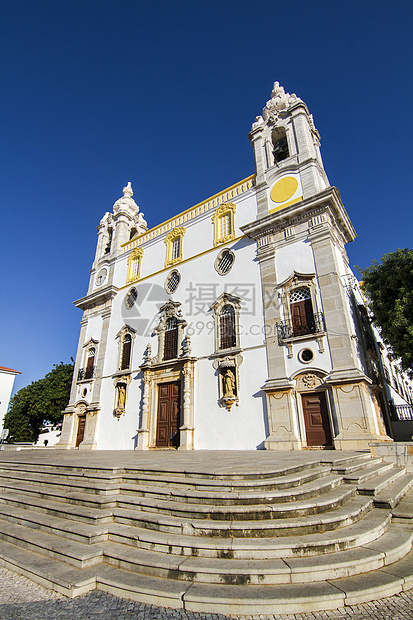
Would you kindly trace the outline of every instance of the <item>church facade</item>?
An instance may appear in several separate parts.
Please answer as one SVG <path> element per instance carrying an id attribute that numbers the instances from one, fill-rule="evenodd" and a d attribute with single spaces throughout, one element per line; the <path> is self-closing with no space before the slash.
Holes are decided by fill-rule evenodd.
<path id="1" fill-rule="evenodd" d="M 345 246 L 357 236 L 336 188 L 330 185 L 321 159 L 319 134 L 305 103 L 295 95 L 288 94 L 276 81 L 270 98 L 249 132 L 255 159 L 255 174 L 149 230 L 135 201 L 130 183 L 99 224 L 97 247 L 87 294 L 74 304 L 83 311 L 73 384 L 58 449 L 268 449 L 277 450 L 328 447 L 339 449 L 366 449 L 371 441 L 391 441 L 391 424 L 383 382 L 380 355 L 358 285 L 349 266 Z"/>

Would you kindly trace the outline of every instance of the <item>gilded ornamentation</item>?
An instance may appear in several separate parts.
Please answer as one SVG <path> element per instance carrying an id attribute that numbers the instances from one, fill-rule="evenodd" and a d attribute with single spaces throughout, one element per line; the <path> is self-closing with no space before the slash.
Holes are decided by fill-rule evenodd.
<path id="1" fill-rule="evenodd" d="M 234 218 L 236 210 L 236 205 L 230 202 L 221 204 L 214 212 L 212 216 L 212 220 L 214 224 L 214 246 L 220 245 L 229 241 L 235 238 L 235 225 Z"/>

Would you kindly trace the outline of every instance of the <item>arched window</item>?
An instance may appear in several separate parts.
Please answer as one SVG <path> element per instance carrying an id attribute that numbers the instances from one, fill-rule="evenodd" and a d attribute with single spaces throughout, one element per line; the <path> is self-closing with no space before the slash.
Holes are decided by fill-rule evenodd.
<path id="1" fill-rule="evenodd" d="M 143 253 L 143 248 L 135 248 L 130 254 L 128 258 L 128 264 L 127 283 L 132 282 L 139 279 L 140 275 L 141 265 Z"/>
<path id="2" fill-rule="evenodd" d="M 214 225 L 214 246 L 216 246 L 230 241 L 235 238 L 235 219 L 236 205 L 233 203 L 222 203 L 215 211 L 212 217 Z"/>
<path id="3" fill-rule="evenodd" d="M 235 313 L 233 306 L 229 304 L 225 304 L 222 308 L 219 317 L 219 349 L 227 349 L 236 347 Z"/>
<path id="4" fill-rule="evenodd" d="M 93 346 L 88 350 L 87 355 L 87 360 L 85 372 L 84 377 L 84 379 L 89 379 L 93 377 L 94 371 L 94 365 L 96 350 Z"/>
<path id="5" fill-rule="evenodd" d="M 110 228 L 108 228 L 108 237 L 106 246 L 104 252 L 104 254 L 109 254 L 111 250 L 112 240 L 113 234 L 113 230 L 110 226 Z"/>
<path id="6" fill-rule="evenodd" d="M 172 229 L 165 237 L 166 250 L 166 254 L 165 267 L 173 265 L 183 260 L 183 238 L 187 229 L 183 227 Z"/>
<path id="7" fill-rule="evenodd" d="M 316 331 L 311 295 L 309 287 L 300 287 L 291 291 L 290 296 L 290 311 L 292 326 L 292 330 L 293 336 L 302 336 L 313 333 Z"/>
<path id="8" fill-rule="evenodd" d="M 167 319 L 165 327 L 164 342 L 164 360 L 173 359 L 177 357 L 178 333 L 178 326 L 176 317 L 172 317 Z"/>
<path id="9" fill-rule="evenodd" d="M 287 139 L 286 134 L 284 129 L 280 127 L 274 129 L 272 136 L 274 163 L 278 163 L 289 157 L 289 152 Z"/>
<path id="10" fill-rule="evenodd" d="M 131 348 L 132 340 L 131 336 L 128 332 L 124 337 L 122 343 L 122 348 L 121 359 L 120 370 L 126 370 L 130 368 Z"/>

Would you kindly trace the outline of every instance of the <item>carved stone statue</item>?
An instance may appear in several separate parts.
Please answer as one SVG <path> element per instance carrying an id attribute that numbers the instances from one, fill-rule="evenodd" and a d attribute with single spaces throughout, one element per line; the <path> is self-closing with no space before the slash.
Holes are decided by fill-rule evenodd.
<path id="1" fill-rule="evenodd" d="M 117 385 L 117 409 L 122 409 L 122 411 L 125 407 L 126 397 L 126 385 L 122 383 L 121 383 Z"/>
<path id="2" fill-rule="evenodd" d="M 235 395 L 234 391 L 235 389 L 235 384 L 236 382 L 234 373 L 229 369 L 227 369 L 224 375 L 223 382 L 223 387 L 224 397 L 234 397 Z"/>

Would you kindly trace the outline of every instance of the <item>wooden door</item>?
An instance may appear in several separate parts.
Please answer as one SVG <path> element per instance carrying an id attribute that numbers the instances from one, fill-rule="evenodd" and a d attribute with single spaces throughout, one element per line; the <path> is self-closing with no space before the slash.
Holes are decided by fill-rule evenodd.
<path id="1" fill-rule="evenodd" d="M 295 336 L 307 335 L 315 331 L 314 317 L 313 312 L 311 299 L 306 299 L 291 304 L 291 310 L 293 334 Z"/>
<path id="2" fill-rule="evenodd" d="M 157 422 L 156 447 L 179 447 L 180 407 L 180 382 L 179 382 L 163 383 L 158 385 L 158 407 Z"/>
<path id="3" fill-rule="evenodd" d="M 330 425 L 327 408 L 325 392 L 310 393 L 302 394 L 302 401 L 307 441 L 307 446 L 323 446 L 328 447 L 332 446 L 332 438 Z"/>
<path id="4" fill-rule="evenodd" d="M 84 438 L 85 425 L 86 421 L 86 415 L 81 415 L 83 416 L 78 416 L 78 426 L 77 433 L 76 442 L 75 446 L 78 447 L 82 442 Z"/>

